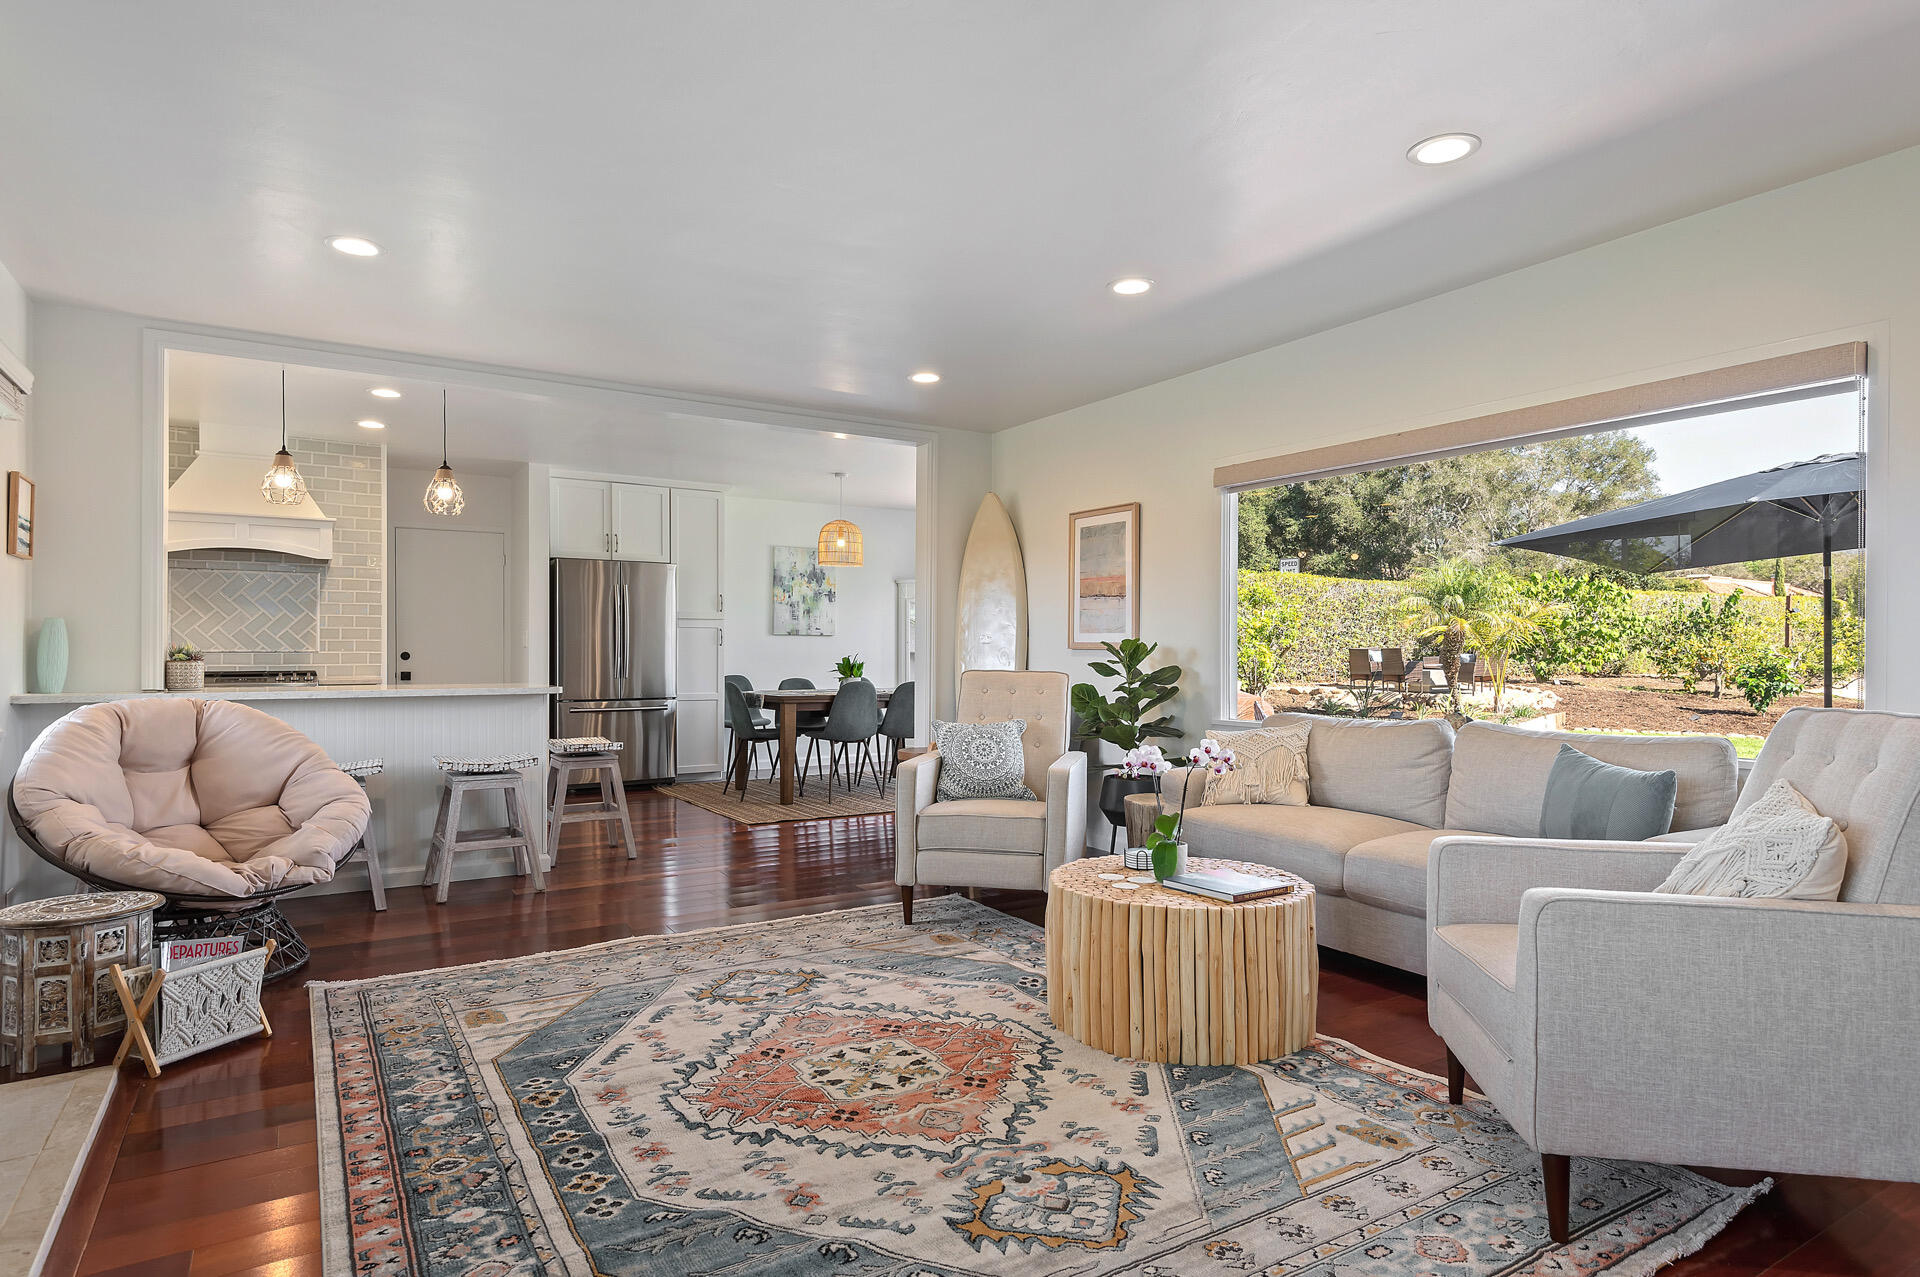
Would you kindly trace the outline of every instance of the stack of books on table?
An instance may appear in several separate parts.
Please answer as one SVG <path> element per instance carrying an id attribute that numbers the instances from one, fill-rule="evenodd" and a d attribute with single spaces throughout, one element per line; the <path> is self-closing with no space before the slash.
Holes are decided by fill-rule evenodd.
<path id="1" fill-rule="evenodd" d="M 1286 894 L 1295 889 L 1292 881 L 1252 875 L 1231 870 L 1188 871 L 1168 877 L 1161 885 L 1182 892 L 1230 903 L 1241 903 Z"/>

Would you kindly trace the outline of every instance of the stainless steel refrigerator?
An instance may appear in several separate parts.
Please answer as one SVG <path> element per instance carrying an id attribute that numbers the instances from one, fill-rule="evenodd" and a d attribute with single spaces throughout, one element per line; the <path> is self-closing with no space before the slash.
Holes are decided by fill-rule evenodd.
<path id="1" fill-rule="evenodd" d="M 561 688 L 553 708 L 553 735 L 566 737 L 599 735 L 622 742 L 621 771 L 625 782 L 671 780 L 675 772 L 676 621 L 675 568 L 669 564 L 580 559 L 551 560 L 551 681 Z"/>

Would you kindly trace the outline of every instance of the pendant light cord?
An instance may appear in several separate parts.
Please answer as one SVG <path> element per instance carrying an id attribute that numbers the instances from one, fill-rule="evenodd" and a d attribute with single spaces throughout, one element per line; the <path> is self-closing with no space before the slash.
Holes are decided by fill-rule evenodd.
<path id="1" fill-rule="evenodd" d="M 286 375 L 284 365 L 280 371 L 280 390 L 282 421 L 282 453 L 288 452 L 288 433 L 286 402 Z"/>
<path id="2" fill-rule="evenodd" d="M 447 390 L 443 386 L 443 454 L 442 469 L 448 468 L 447 453 L 448 429 Z"/>

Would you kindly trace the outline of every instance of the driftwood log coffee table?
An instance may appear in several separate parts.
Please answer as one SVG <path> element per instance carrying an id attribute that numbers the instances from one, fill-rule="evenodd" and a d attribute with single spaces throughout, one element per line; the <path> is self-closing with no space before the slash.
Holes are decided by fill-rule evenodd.
<path id="1" fill-rule="evenodd" d="M 1121 1057 L 1196 1065 L 1232 1065 L 1277 1058 L 1301 1049 L 1315 1036 L 1318 966 L 1314 921 L 1314 888 L 1303 879 L 1269 867 L 1235 861 L 1192 859 L 1189 869 L 1230 869 L 1280 880 L 1293 887 L 1287 894 L 1234 905 L 1169 889 L 1125 869 L 1117 856 L 1075 860 L 1053 871 L 1045 921 L 1050 1017 L 1057 1028 L 1088 1045 Z"/>

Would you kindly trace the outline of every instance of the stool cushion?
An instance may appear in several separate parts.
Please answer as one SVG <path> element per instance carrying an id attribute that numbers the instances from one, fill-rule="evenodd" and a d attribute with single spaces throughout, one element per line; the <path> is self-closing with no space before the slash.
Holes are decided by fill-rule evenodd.
<path id="1" fill-rule="evenodd" d="M 342 764 L 340 769 L 357 780 L 365 779 L 381 774 L 384 770 L 384 760 L 380 758 L 370 758 Z"/>
<path id="2" fill-rule="evenodd" d="M 550 738 L 547 745 L 552 753 L 562 755 L 579 755 L 616 753 L 623 748 L 625 743 L 598 736 Z"/>
<path id="3" fill-rule="evenodd" d="M 433 760 L 438 768 L 445 773 L 456 775 L 498 774 L 524 770 L 539 764 L 539 758 L 531 754 L 505 754 L 493 756 L 457 756 L 435 755 Z"/>
<path id="4" fill-rule="evenodd" d="M 181 895 L 246 897 L 271 888 L 328 882 L 363 834 L 371 812 L 364 792 L 315 743 L 281 720 L 237 702 L 183 698 L 146 698 L 80 707 L 49 727 L 30 747 L 13 784 L 13 799 L 34 837 L 47 852 L 75 869 L 112 883 Z"/>

